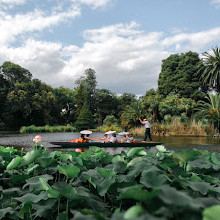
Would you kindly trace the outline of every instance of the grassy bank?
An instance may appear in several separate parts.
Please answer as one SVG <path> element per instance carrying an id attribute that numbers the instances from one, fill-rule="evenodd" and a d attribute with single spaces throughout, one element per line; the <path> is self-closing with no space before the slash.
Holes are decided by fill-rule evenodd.
<path id="1" fill-rule="evenodd" d="M 176 117 L 172 122 L 168 123 L 152 123 L 151 126 L 151 131 L 153 135 L 164 136 L 212 136 L 216 134 L 217 132 L 214 128 L 213 126 L 209 125 L 203 126 L 199 123 L 194 120 L 190 120 L 186 123 L 181 123 Z M 130 133 L 133 133 L 135 137 L 136 136 L 143 136 L 145 130 L 144 126 L 140 126 L 142 127 L 138 127 L 130 129 Z"/>
<path id="2" fill-rule="evenodd" d="M 29 133 L 40 133 L 47 132 L 51 133 L 58 132 L 73 132 L 77 131 L 76 128 L 70 125 L 62 126 L 51 126 L 45 125 L 47 126 L 36 126 L 32 125 L 30 126 L 26 126 L 20 127 L 22 128 L 18 131 L 22 134 Z"/>

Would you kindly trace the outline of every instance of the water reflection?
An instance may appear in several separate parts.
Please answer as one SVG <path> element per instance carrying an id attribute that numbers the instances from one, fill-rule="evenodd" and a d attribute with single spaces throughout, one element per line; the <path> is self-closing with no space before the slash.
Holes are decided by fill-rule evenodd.
<path id="1" fill-rule="evenodd" d="M 153 137 L 153 141 L 162 142 L 167 149 L 186 149 L 195 148 L 212 151 L 220 152 L 220 138 L 204 137 L 161 137 L 155 136 L 157 137 Z M 16 134 L 0 133 L 0 145 L 7 146 L 12 146 L 23 147 L 27 151 L 31 149 L 33 145 L 33 138 L 38 134 Z M 43 146 L 50 150 L 66 150 L 59 147 L 55 147 L 55 146 L 49 143 L 52 141 L 56 142 L 63 141 L 69 141 L 73 139 L 79 138 L 80 134 L 77 132 L 68 132 L 64 133 L 37 133 L 42 136 L 42 142 Z M 105 148 L 109 153 L 116 154 L 120 153 L 125 150 L 130 148 L 124 148 L 120 147 L 118 148 Z M 103 137 L 103 132 L 95 132 L 90 135 L 91 138 Z M 154 148 L 147 148 L 147 151 L 154 151 Z M 144 140 L 141 138 L 137 138 L 136 136 L 135 140 Z"/>

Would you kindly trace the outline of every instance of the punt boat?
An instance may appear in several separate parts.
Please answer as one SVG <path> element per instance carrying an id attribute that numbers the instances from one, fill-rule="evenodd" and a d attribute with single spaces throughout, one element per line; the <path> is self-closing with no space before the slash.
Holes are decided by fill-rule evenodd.
<path id="1" fill-rule="evenodd" d="M 111 143 L 107 142 L 107 143 L 96 142 L 80 143 L 62 142 L 50 142 L 51 144 L 56 145 L 63 146 L 61 147 L 68 148 L 88 148 L 92 146 L 107 148 L 110 147 L 153 147 L 157 145 L 162 145 L 162 143 L 158 142 L 147 142 L 141 141 L 143 142 L 127 143 Z"/>

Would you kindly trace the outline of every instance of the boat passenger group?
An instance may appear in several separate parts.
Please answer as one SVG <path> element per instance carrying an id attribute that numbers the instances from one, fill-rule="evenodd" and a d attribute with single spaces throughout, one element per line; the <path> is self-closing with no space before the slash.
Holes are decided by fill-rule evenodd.
<path id="1" fill-rule="evenodd" d="M 135 140 L 132 134 L 129 134 L 129 132 L 122 132 L 117 134 L 121 137 L 120 138 L 119 140 L 117 137 L 116 131 L 109 131 L 105 133 L 103 138 L 91 138 L 90 135 L 93 132 L 88 130 L 84 130 L 79 133 L 81 134 L 80 138 L 73 140 L 69 141 L 72 143 L 86 143 L 96 141 L 104 143 L 119 143 L 117 142 L 124 143 L 134 143 L 135 141 Z"/>

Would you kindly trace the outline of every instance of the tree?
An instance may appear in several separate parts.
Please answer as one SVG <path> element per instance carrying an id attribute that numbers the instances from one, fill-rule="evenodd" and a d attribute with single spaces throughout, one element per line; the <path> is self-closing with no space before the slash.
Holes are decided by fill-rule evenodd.
<path id="1" fill-rule="evenodd" d="M 94 101 L 95 99 L 95 114 L 97 118 L 98 122 L 98 123 L 100 126 L 103 122 L 104 118 L 108 115 L 112 115 L 117 116 L 118 112 L 118 100 L 116 95 L 108 90 L 104 89 L 98 89 L 95 94 Z"/>
<path id="2" fill-rule="evenodd" d="M 83 106 L 77 119 L 75 123 L 75 125 L 78 130 L 82 130 L 86 129 L 93 128 L 94 124 L 93 116 L 89 108 L 88 102 L 86 101 L 85 101 Z"/>
<path id="3" fill-rule="evenodd" d="M 5 104 L 4 110 L 4 114 L 2 114 L 3 119 L 6 124 L 10 127 L 17 128 L 24 125 L 31 125 L 33 124 L 37 126 L 55 123 L 56 119 L 56 111 L 55 98 L 53 94 L 53 89 L 49 86 L 37 79 L 33 79 L 33 80 L 27 83 L 18 83 L 18 82 L 14 84 L 14 89 L 7 94 L 7 100 Z"/>
<path id="4" fill-rule="evenodd" d="M 159 121 L 159 123 L 162 119 L 159 110 L 159 105 L 163 99 L 162 100 L 162 95 L 158 93 L 158 91 L 153 90 L 155 89 L 151 89 L 146 92 L 145 96 L 142 97 L 142 101 L 143 107 L 147 113 L 151 115 L 154 122 Z"/>
<path id="5" fill-rule="evenodd" d="M 198 73 L 202 82 L 206 85 L 210 87 L 215 89 L 218 92 L 216 93 L 220 93 L 220 48 L 216 47 L 217 48 L 213 48 L 211 51 L 207 51 L 203 53 L 203 57 L 204 56 L 202 59 L 204 66 L 201 67 Z"/>
<path id="6" fill-rule="evenodd" d="M 74 122 L 77 119 L 75 118 L 76 112 L 76 91 L 72 91 L 72 90 L 68 88 L 58 87 L 60 88 L 55 88 L 53 91 L 54 96 L 55 94 L 56 104 L 56 108 L 58 112 L 57 112 L 60 117 L 58 123 L 61 124 L 66 124 Z"/>
<path id="7" fill-rule="evenodd" d="M 143 117 L 144 113 L 143 111 L 143 107 L 142 103 L 138 100 L 135 101 L 131 103 L 132 104 L 126 106 L 126 107 L 122 113 L 120 118 L 121 122 L 121 125 L 127 129 L 138 124 L 139 124 L 139 118 Z"/>
<path id="8" fill-rule="evenodd" d="M 158 83 L 158 89 L 159 93 L 165 96 L 165 97 L 170 94 L 179 94 L 181 97 L 190 98 L 197 100 L 201 99 L 206 94 L 202 93 L 208 91 L 199 80 L 197 74 L 198 70 L 202 67 L 202 63 L 199 58 L 198 54 L 190 51 L 190 52 L 178 54 L 171 55 L 166 59 L 162 61 L 162 67 L 161 72 L 159 76 Z"/>
<path id="9" fill-rule="evenodd" d="M 219 93 L 217 94 L 208 94 L 207 99 L 206 101 L 200 100 L 198 103 L 198 107 L 194 110 L 196 110 L 195 117 L 198 119 L 206 119 L 211 123 L 213 124 L 215 128 L 217 128 L 220 133 L 220 95 Z"/>
<path id="10" fill-rule="evenodd" d="M 136 97 L 135 94 L 125 93 L 121 95 L 121 97 L 120 95 L 118 99 L 119 103 L 119 114 L 123 112 L 127 106 L 131 104 L 131 103 L 136 101 Z"/>
<path id="11" fill-rule="evenodd" d="M 95 109 L 94 108 L 94 99 L 96 88 L 96 84 L 97 86 L 95 71 L 92 69 L 87 69 L 86 71 L 85 69 L 84 75 L 80 77 L 80 78 L 76 80 L 76 84 L 78 85 L 78 93 L 76 97 L 77 99 L 77 112 L 79 115 L 79 111 L 80 112 L 84 102 L 85 102 L 86 99 L 91 110 Z"/>
<path id="12" fill-rule="evenodd" d="M 173 94 L 168 96 L 160 102 L 159 106 L 159 110 L 160 114 L 163 119 L 168 115 L 172 117 L 175 116 L 179 116 L 182 114 L 187 115 L 185 116 L 190 117 L 196 105 L 196 103 L 193 99 L 189 98 L 184 98 L 177 94 Z"/>
<path id="13" fill-rule="evenodd" d="M 4 62 L 0 68 L 0 73 L 3 77 L 8 83 L 10 88 L 12 87 L 13 89 L 13 85 L 16 83 L 26 83 L 31 81 L 32 75 L 29 71 L 22 67 L 9 61 L 5 62 Z"/>

